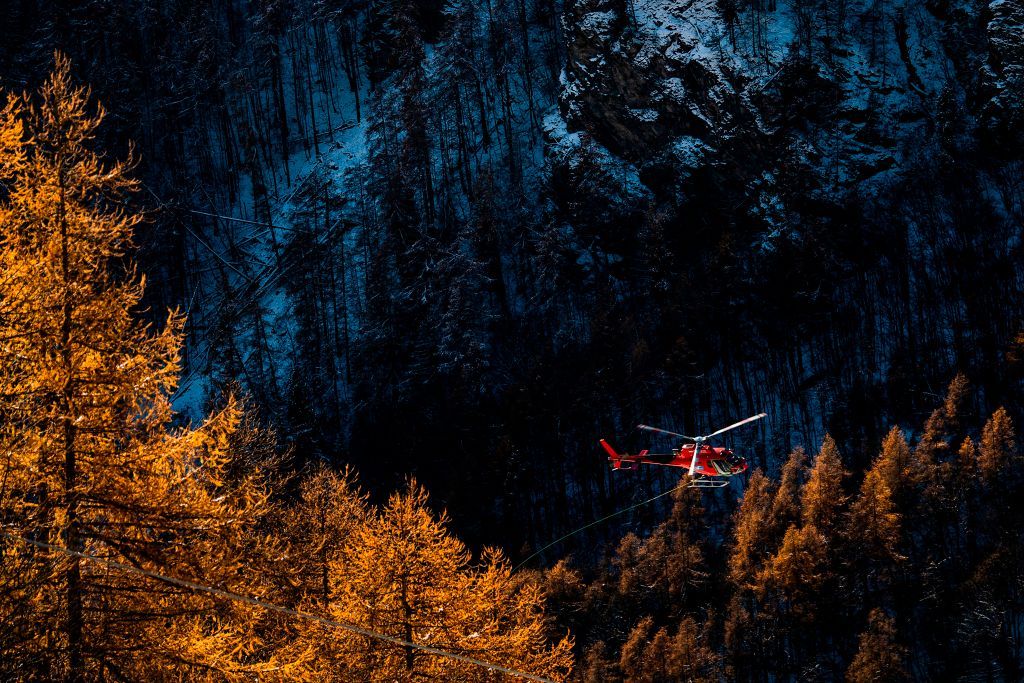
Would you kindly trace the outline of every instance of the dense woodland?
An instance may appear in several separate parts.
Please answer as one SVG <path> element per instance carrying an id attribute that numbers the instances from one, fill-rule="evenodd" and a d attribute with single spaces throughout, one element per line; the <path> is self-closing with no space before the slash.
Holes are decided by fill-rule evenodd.
<path id="1" fill-rule="evenodd" d="M 0 508 L 2 524 L 0 672 L 15 680 L 279 679 L 284 680 L 495 680 L 499 671 L 336 627 L 340 622 L 555 680 L 1018 680 L 1022 670 L 1021 456 L 1013 434 L 1024 404 L 1024 4 L 1018 0 L 508 0 L 13 0 L 0 6 L 0 88 L 11 95 L 0 115 Z M 764 409 L 764 426 L 726 439 L 757 470 L 722 492 L 683 488 L 533 554 L 553 539 L 680 485 L 673 472 L 610 473 L 596 440 L 649 447 L 631 427 L 639 421 L 697 433 Z M 299 618 L 131 570 L 183 579 L 299 612 Z"/>

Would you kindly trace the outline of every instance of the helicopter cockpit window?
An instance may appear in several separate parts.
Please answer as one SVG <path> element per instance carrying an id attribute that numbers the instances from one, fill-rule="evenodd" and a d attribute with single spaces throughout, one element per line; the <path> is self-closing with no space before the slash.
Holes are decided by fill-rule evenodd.
<path id="1" fill-rule="evenodd" d="M 728 465 L 723 461 L 715 459 L 717 460 L 711 460 L 711 463 L 720 475 L 725 476 L 731 476 L 732 472 Z"/>

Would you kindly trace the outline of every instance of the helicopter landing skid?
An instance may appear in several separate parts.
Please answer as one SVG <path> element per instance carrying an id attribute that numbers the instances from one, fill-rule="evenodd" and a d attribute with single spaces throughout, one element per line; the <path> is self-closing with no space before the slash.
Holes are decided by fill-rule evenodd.
<path id="1" fill-rule="evenodd" d="M 720 480 L 708 478 L 699 478 L 691 481 L 689 485 L 690 488 L 722 488 L 728 485 L 728 480 Z"/>

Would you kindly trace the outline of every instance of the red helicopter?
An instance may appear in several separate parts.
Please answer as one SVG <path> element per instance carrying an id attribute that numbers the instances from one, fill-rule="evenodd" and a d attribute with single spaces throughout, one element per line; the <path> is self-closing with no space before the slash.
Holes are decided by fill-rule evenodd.
<path id="1" fill-rule="evenodd" d="M 714 447 L 704 444 L 707 440 L 738 427 L 766 417 L 766 413 L 760 413 L 704 436 L 693 437 L 643 424 L 637 425 L 638 429 L 671 435 L 694 442 L 690 444 L 683 444 L 666 454 L 654 454 L 645 449 L 634 455 L 616 452 L 612 446 L 603 439 L 599 441 L 608 454 L 614 470 L 637 470 L 640 464 L 662 465 L 688 468 L 688 473 L 691 478 L 691 487 L 712 488 L 720 488 L 729 485 L 729 478 L 747 470 L 749 466 L 744 458 L 734 454 L 732 450 L 722 447 Z"/>

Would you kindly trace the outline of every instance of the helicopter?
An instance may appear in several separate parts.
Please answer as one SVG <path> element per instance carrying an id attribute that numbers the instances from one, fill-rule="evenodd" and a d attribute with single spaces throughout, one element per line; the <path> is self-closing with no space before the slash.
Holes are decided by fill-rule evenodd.
<path id="1" fill-rule="evenodd" d="M 637 425 L 638 429 L 674 436 L 692 442 L 673 449 L 671 453 L 651 453 L 646 448 L 637 454 L 619 453 L 603 438 L 599 442 L 609 456 L 613 471 L 639 469 L 640 464 L 658 465 L 687 468 L 691 481 L 690 486 L 700 488 L 721 488 L 729 485 L 729 478 L 746 471 L 749 467 L 744 457 L 735 455 L 732 450 L 722 447 L 715 447 L 705 444 L 708 440 L 736 428 L 767 417 L 767 413 L 760 413 L 703 436 L 694 437 L 644 424 Z"/>

